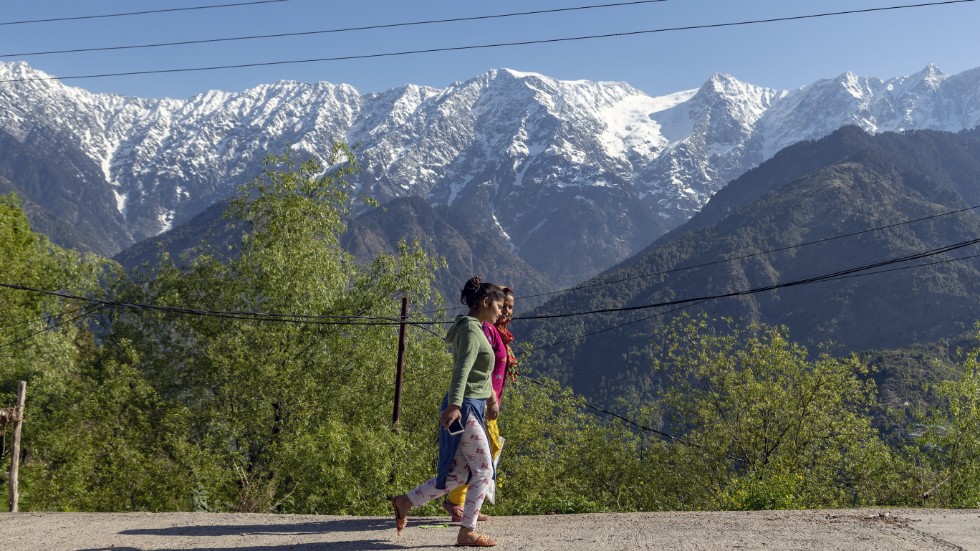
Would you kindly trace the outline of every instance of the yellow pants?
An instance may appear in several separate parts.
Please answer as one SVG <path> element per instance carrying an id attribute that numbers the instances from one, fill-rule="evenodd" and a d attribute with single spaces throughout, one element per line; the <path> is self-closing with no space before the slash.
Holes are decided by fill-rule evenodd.
<path id="1" fill-rule="evenodd" d="M 499 430 L 496 419 L 486 421 L 485 425 L 491 449 L 491 454 L 495 462 L 498 458 L 502 447 Z M 448 493 L 447 498 L 450 502 L 456 505 L 462 505 L 465 501 L 468 485 L 464 483 Z"/>

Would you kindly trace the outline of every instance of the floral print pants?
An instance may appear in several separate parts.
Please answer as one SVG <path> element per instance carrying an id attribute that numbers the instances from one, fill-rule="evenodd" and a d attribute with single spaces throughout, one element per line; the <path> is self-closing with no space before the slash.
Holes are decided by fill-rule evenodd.
<path id="1" fill-rule="evenodd" d="M 469 490 L 466 496 L 461 526 L 475 530 L 480 510 L 484 501 L 489 496 L 493 502 L 493 461 L 486 433 L 480 422 L 472 416 L 467 422 L 458 448 L 451 464 L 451 469 L 446 480 L 446 488 L 442 489 L 436 488 L 436 478 L 432 478 L 407 494 L 414 506 L 420 506 L 435 498 L 440 497 L 469 480 Z"/>

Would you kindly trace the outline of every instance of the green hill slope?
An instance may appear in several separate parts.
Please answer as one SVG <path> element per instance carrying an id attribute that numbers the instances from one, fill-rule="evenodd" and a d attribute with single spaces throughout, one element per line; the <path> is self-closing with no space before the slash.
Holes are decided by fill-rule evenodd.
<path id="1" fill-rule="evenodd" d="M 846 128 L 819 141 L 794 145 L 735 181 L 718 193 L 696 218 L 663 237 L 639 255 L 539 308 L 535 314 L 562 313 L 646 305 L 667 301 L 716 295 L 780 284 L 980 238 L 980 216 L 973 210 L 902 225 L 895 224 L 980 204 L 980 132 L 949 133 L 923 132 L 869 136 L 855 128 Z M 686 305 L 686 313 L 704 312 L 713 317 L 730 317 L 741 323 L 757 321 L 788 326 L 794 341 L 810 344 L 833 342 L 835 353 L 871 349 L 900 348 L 966 333 L 980 316 L 980 260 L 951 260 L 980 253 L 976 245 L 947 254 L 887 267 L 899 270 Z M 657 344 L 653 332 L 681 312 L 667 307 L 624 312 L 515 322 L 515 332 L 539 347 L 529 366 L 569 382 L 592 397 L 619 393 L 625 388 L 652 392 L 659 382 L 647 376 L 650 355 Z M 839 239 L 833 237 L 889 225 L 893 227 Z M 827 240 L 800 248 L 797 244 Z"/>

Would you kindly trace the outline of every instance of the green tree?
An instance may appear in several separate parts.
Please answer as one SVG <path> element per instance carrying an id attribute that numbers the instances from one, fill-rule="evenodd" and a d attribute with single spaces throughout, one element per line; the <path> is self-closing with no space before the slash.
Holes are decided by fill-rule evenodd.
<path id="1" fill-rule="evenodd" d="M 635 510 L 644 506 L 640 496 L 647 491 L 640 482 L 644 480 L 638 453 L 640 440 L 632 431 L 586 408 L 583 398 L 547 379 L 537 383 L 523 380 L 506 388 L 502 402 L 503 407 L 500 419 L 501 434 L 506 439 L 498 471 L 498 503 L 491 508 L 495 514 L 521 514 L 570 513 Z"/>
<path id="2" fill-rule="evenodd" d="M 245 226 L 243 244 L 238 256 L 200 254 L 184 269 L 167 262 L 137 278 L 123 292 L 134 301 L 198 310 L 263 313 L 271 315 L 228 315 L 223 317 L 140 310 L 125 311 L 113 324 L 112 343 L 131 342 L 140 355 L 140 367 L 162 398 L 187 410 L 188 441 L 196 450 L 188 475 L 196 507 L 227 510 L 363 513 L 384 511 L 385 497 L 402 479 L 421 480 L 431 471 L 432 434 L 442 385 L 440 371 L 450 364 L 441 342 L 427 333 L 412 332 L 400 432 L 391 431 L 390 420 L 398 328 L 389 322 L 398 315 L 398 295 L 409 294 L 417 304 L 428 301 L 435 265 L 418 246 L 402 245 L 398 256 L 381 255 L 368 265 L 360 264 L 338 244 L 351 199 L 344 178 L 358 169 L 351 150 L 338 144 L 328 170 L 314 160 L 299 162 L 288 153 L 268 159 L 264 173 L 242 189 L 228 213 Z"/>
<path id="3" fill-rule="evenodd" d="M 929 503 L 946 506 L 976 508 L 980 507 L 980 348 L 975 348 L 966 355 L 962 373 L 958 378 L 940 383 L 936 386 L 937 404 L 921 417 L 923 429 L 917 439 L 922 448 L 919 456 L 924 458 L 927 469 L 924 476 L 924 497 L 930 499 Z"/>
<path id="4" fill-rule="evenodd" d="M 769 327 L 731 328 L 725 333 L 711 331 L 709 321 L 703 317 L 674 325 L 665 336 L 665 358 L 654 367 L 671 381 L 660 405 L 669 427 L 683 437 L 685 444 L 674 444 L 656 459 L 670 462 L 679 474 L 677 504 L 685 507 L 742 509 L 853 506 L 892 502 L 903 498 L 893 456 L 872 428 L 866 411 L 874 396 L 874 387 L 867 375 L 867 367 L 854 357 L 834 358 L 826 354 L 811 360 L 804 348 L 789 341 L 784 329 Z"/>
<path id="5" fill-rule="evenodd" d="M 84 347 L 78 368 L 62 375 L 67 388 L 52 405 L 39 411 L 31 407 L 30 424 L 37 426 L 30 440 L 32 456 L 22 472 L 26 474 L 25 510 L 132 511 L 186 510 L 191 507 L 190 488 L 184 472 L 192 462 L 194 450 L 185 442 L 186 418 L 183 410 L 163 402 L 139 370 L 139 359 L 136 351 L 125 343 L 114 351 L 116 358 L 90 346 Z"/>
<path id="6" fill-rule="evenodd" d="M 4 402 L 10 402 L 16 379 L 31 379 L 36 385 L 48 376 L 54 385 L 58 373 L 69 370 L 78 357 L 74 340 L 80 333 L 74 321 L 83 317 L 88 310 L 88 303 L 23 289 L 5 287 L 0 290 L 0 371 L 3 376 L 0 391 Z M 33 231 L 14 194 L 0 197 L 0 282 L 16 286 L 81 295 L 98 289 L 98 279 L 106 265 L 101 259 L 56 247 L 44 236 Z"/>
<path id="7" fill-rule="evenodd" d="M 157 453 L 156 441 L 147 437 L 161 430 L 151 406 L 153 395 L 139 374 L 123 364 L 97 362 L 96 344 L 88 329 L 94 321 L 92 315 L 102 308 L 98 303 L 58 295 L 101 296 L 101 282 L 119 276 L 118 267 L 104 259 L 59 248 L 42 235 L 34 232 L 14 195 L 0 198 L 0 282 L 20 287 L 0 290 L 0 404 L 12 404 L 17 380 L 29 382 L 22 444 L 21 509 L 76 509 L 99 510 L 120 508 L 120 500 L 129 499 L 123 507 L 139 509 L 171 507 L 175 504 L 152 501 L 168 492 L 145 492 L 152 487 L 166 485 L 167 477 L 156 476 L 171 466 L 166 456 Z M 4 457 L 3 473 L 5 477 L 9 455 Z"/>

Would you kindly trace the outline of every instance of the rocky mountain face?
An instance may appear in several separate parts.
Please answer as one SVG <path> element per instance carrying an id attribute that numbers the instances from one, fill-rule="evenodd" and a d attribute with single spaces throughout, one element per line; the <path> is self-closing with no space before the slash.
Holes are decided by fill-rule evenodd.
<path id="1" fill-rule="evenodd" d="M 363 170 L 355 182 L 359 193 L 384 201 L 418 196 L 434 207 L 445 207 L 488 228 L 532 269 L 560 284 L 576 283 L 627 258 L 699 211 L 724 185 L 792 143 L 819 138 L 848 123 L 873 133 L 911 129 L 959 130 L 980 124 L 980 68 L 949 77 L 931 66 L 912 76 L 883 80 L 846 74 L 790 91 L 769 90 L 715 74 L 701 88 L 660 97 L 649 96 L 624 83 L 555 80 L 539 74 L 497 69 L 441 90 L 411 85 L 366 95 L 345 84 L 280 82 L 235 93 L 210 91 L 185 100 L 131 98 L 92 93 L 48 79 L 22 62 L 0 64 L 0 85 L 0 131 L 6 140 L 0 149 L 0 174 L 31 202 L 87 229 L 61 243 L 111 255 L 134 243 L 167 231 L 233 194 L 236 186 L 256 176 L 266 154 L 290 147 L 302 155 L 323 157 L 338 139 L 355 145 Z"/>
<path id="2" fill-rule="evenodd" d="M 819 140 L 795 144 L 730 183 L 697 215 L 624 263 L 552 300 L 531 315 L 558 314 L 633 307 L 760 289 L 980 239 L 980 200 L 980 129 L 952 133 L 925 131 L 871 135 L 852 125 Z M 980 316 L 980 245 L 974 244 L 945 253 L 867 270 L 826 281 L 679 305 L 535 320 L 514 320 L 513 331 L 534 345 L 533 368 L 550 374 L 595 397 L 656 391 L 660 380 L 651 367 L 660 342 L 655 333 L 679 316 L 704 314 L 713 319 L 729 318 L 741 325 L 757 322 L 788 327 L 792 340 L 813 348 L 826 343 L 833 354 L 876 349 L 906 348 L 969 334 Z"/>
<path id="3" fill-rule="evenodd" d="M 459 210 L 444 206 L 433 206 L 420 197 L 394 198 L 384 205 L 361 213 L 348 221 L 347 230 L 341 237 L 341 246 L 364 262 L 371 262 L 379 253 L 398 254 L 398 242 L 417 243 L 433 258 L 442 257 L 446 263 L 435 271 L 434 287 L 444 296 L 448 309 L 458 307 L 459 294 L 464 281 L 472 274 L 485 274 L 496 283 L 510 286 L 526 297 L 545 294 L 556 285 L 519 258 L 494 228 L 480 223 Z M 187 222 L 163 234 L 140 242 L 113 257 L 129 270 L 155 264 L 163 251 L 179 264 L 193 257 L 194 251 L 203 245 L 210 255 L 234 254 L 240 246 L 243 227 L 235 224 L 224 215 L 228 202 L 222 201 L 213 205 Z M 522 308 L 529 309 L 542 303 L 544 298 L 522 300 Z M 411 309 L 428 308 L 434 306 L 412 303 Z M 4 183 L 0 179 L 0 192 Z"/>
<path id="4" fill-rule="evenodd" d="M 365 212 L 351 220 L 341 242 L 344 248 L 363 260 L 372 259 L 379 253 L 397 253 L 397 248 L 392 245 L 403 239 L 409 242 L 417 242 L 431 256 L 445 258 L 445 266 L 436 271 L 434 285 L 445 298 L 448 308 L 463 308 L 460 303 L 460 292 L 465 279 L 474 274 L 485 274 L 489 281 L 519 289 L 522 296 L 531 297 L 545 293 L 554 288 L 554 283 L 517 256 L 495 229 L 480 223 L 459 210 L 444 206 L 431 206 L 423 199 L 415 197 L 393 199 L 382 207 Z M 544 302 L 539 298 L 528 298 L 522 301 L 522 308 L 529 309 Z"/>

